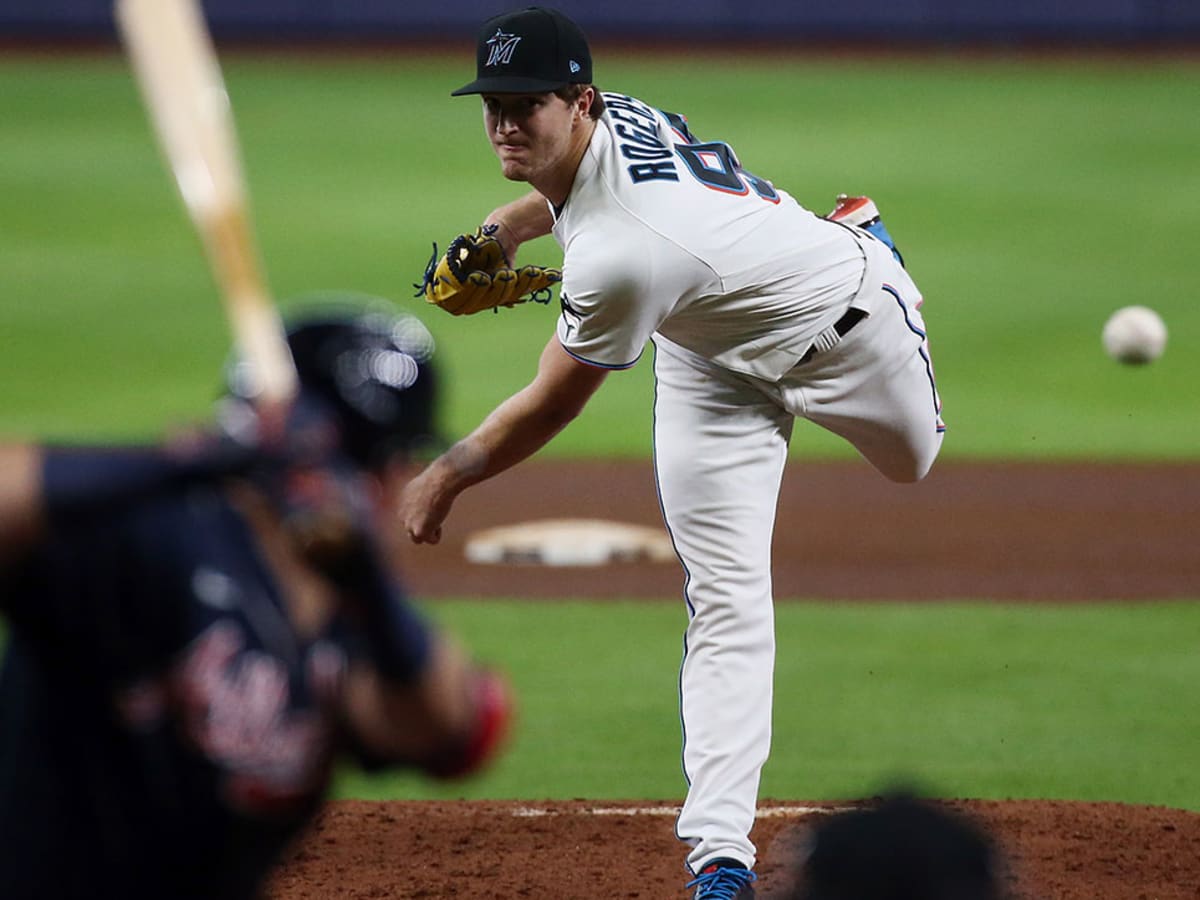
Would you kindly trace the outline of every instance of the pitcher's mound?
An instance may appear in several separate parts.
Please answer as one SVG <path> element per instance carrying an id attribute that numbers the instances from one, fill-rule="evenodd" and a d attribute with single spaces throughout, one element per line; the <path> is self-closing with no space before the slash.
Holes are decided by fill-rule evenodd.
<path id="1" fill-rule="evenodd" d="M 320 898 L 370 898 L 584 900 L 596 897 L 685 900 L 684 846 L 674 839 L 673 823 L 679 807 L 673 803 L 589 801 L 551 802 L 402 802 L 339 801 L 331 803 L 271 887 L 268 900 L 316 900 Z M 947 808 L 975 820 L 995 841 L 1005 862 L 1005 885 L 1017 900 L 1194 900 L 1200 896 L 1200 814 L 1158 807 L 1023 800 L 1019 801 L 942 801 Z M 791 872 L 806 830 L 814 820 L 848 804 L 767 801 L 760 803 L 761 813 L 752 836 L 759 849 L 759 898 L 785 900 L 792 885 Z"/>

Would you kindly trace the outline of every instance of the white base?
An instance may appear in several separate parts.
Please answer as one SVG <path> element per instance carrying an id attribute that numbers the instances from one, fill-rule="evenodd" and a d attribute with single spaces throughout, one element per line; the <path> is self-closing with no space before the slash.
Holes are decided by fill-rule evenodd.
<path id="1" fill-rule="evenodd" d="M 668 535 L 661 529 L 597 519 L 547 519 L 482 530 L 471 535 L 465 544 L 464 553 L 469 562 L 483 564 L 527 564 L 551 566 L 595 566 L 620 562 L 669 561 L 676 558 Z"/>

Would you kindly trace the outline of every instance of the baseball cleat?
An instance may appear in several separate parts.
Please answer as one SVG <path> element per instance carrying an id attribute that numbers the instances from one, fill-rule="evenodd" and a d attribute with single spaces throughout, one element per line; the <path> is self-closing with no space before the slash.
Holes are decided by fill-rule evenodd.
<path id="1" fill-rule="evenodd" d="M 687 884 L 687 888 L 696 887 L 692 900 L 753 900 L 755 893 L 752 885 L 757 879 L 757 875 L 740 863 L 727 859 L 718 859 L 703 867 L 699 875 Z"/>
<path id="2" fill-rule="evenodd" d="M 869 197 L 863 196 L 852 197 L 845 194 L 838 194 L 834 210 L 825 216 L 826 219 L 857 227 L 868 232 L 889 247 L 897 261 L 904 266 L 904 261 L 889 232 L 882 222 L 877 206 Z"/>
<path id="3" fill-rule="evenodd" d="M 877 206 L 869 197 L 864 196 L 852 197 L 844 193 L 837 196 L 834 210 L 825 218 L 857 226 L 862 227 L 880 218 Z"/>

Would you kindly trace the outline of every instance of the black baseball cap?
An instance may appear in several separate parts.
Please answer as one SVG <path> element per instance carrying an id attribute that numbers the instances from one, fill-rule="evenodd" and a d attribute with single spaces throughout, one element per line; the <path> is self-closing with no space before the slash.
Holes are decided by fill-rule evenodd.
<path id="1" fill-rule="evenodd" d="M 477 79 L 452 92 L 452 96 L 486 93 L 545 93 L 557 90 L 570 83 L 587 84 L 592 83 L 592 64 L 590 51 L 584 34 L 576 24 L 557 10 L 539 7 L 529 7 L 522 10 L 497 16 L 486 21 L 479 29 L 477 51 Z"/>

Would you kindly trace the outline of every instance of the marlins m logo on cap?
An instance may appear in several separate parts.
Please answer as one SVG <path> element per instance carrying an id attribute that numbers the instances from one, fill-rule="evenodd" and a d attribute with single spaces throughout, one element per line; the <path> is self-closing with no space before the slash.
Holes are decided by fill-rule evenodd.
<path id="1" fill-rule="evenodd" d="M 486 63 L 487 67 L 510 63 L 517 44 L 521 41 L 521 36 L 504 32 L 498 29 L 495 35 L 487 41 L 490 51 Z"/>
<path id="2" fill-rule="evenodd" d="M 592 80 L 592 60 L 586 38 L 574 22 L 555 10 L 539 7 L 530 7 L 491 18 L 482 24 L 476 34 L 476 79 L 453 92 L 454 96 L 489 93 L 543 93 L 556 91 L 570 84 L 590 84 Z M 520 54 L 516 53 L 518 43 L 522 48 Z"/>

